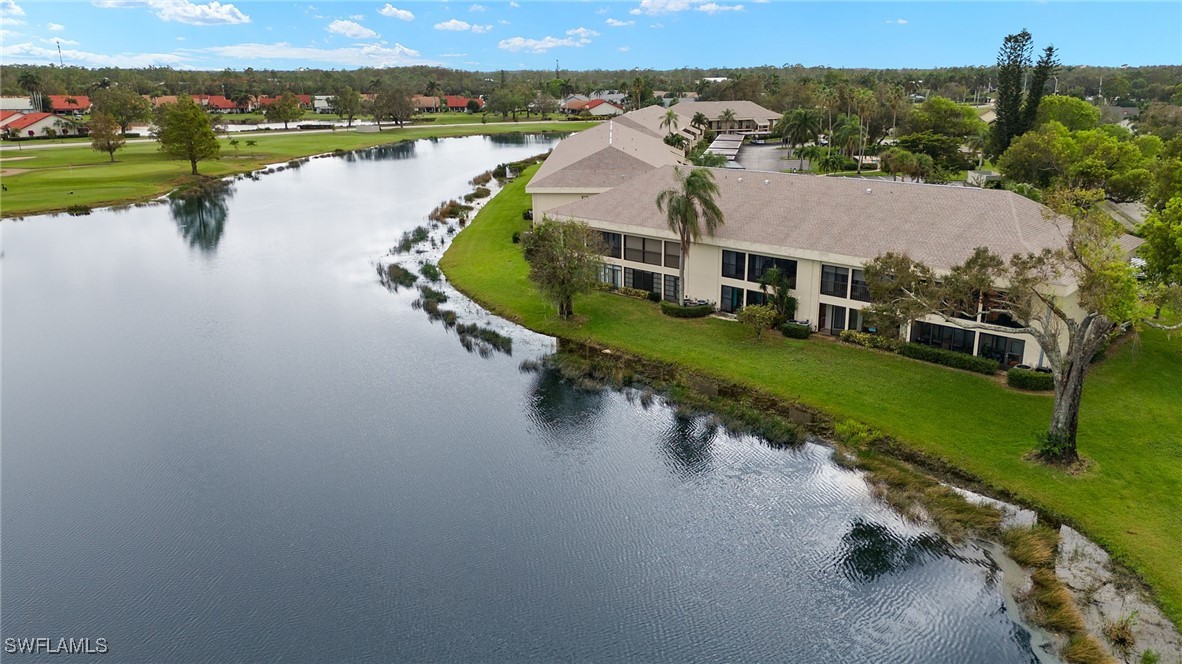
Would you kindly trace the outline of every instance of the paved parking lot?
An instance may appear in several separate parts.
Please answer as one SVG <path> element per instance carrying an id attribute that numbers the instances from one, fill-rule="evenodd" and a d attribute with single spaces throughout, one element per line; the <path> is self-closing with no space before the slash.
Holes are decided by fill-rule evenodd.
<path id="1" fill-rule="evenodd" d="M 781 145 L 777 141 L 761 145 L 746 143 L 742 146 L 736 158 L 736 162 L 743 166 L 746 170 L 780 172 L 790 170 L 808 170 L 810 166 L 809 160 L 785 159 L 789 154 L 789 150 L 781 149 Z"/>

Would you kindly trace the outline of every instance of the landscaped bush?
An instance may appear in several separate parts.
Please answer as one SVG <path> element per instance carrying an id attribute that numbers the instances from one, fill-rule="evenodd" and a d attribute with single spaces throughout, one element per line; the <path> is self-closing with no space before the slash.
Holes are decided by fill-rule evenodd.
<path id="1" fill-rule="evenodd" d="M 661 302 L 661 296 L 659 293 L 651 292 L 647 292 L 646 296 L 649 301 L 656 302 Z"/>
<path id="2" fill-rule="evenodd" d="M 839 335 L 839 340 L 849 343 L 869 348 L 884 350 L 892 352 L 899 352 L 900 348 L 903 344 L 902 340 L 897 337 L 884 336 L 866 333 L 853 330 L 844 330 Z"/>
<path id="3" fill-rule="evenodd" d="M 1007 373 L 1007 385 L 1020 389 L 1039 391 L 1051 390 L 1054 389 L 1054 378 L 1052 373 L 1042 372 L 1016 367 L 1009 369 Z"/>
<path id="4" fill-rule="evenodd" d="M 699 318 L 707 316 L 713 313 L 714 309 L 713 305 L 707 304 L 692 306 L 681 306 L 675 303 L 663 301 L 660 303 L 661 311 L 667 316 L 679 318 Z"/>
<path id="5" fill-rule="evenodd" d="M 994 360 L 916 343 L 903 343 L 899 351 L 902 355 L 916 359 L 988 375 L 994 375 L 998 369 L 998 363 Z"/>
<path id="6" fill-rule="evenodd" d="M 781 333 L 786 337 L 800 339 L 806 339 L 811 335 L 812 331 L 811 327 L 807 325 L 796 323 L 788 322 L 783 324 L 780 328 Z"/>
<path id="7" fill-rule="evenodd" d="M 616 291 L 620 294 L 635 298 L 646 299 L 650 296 L 650 292 L 645 290 L 627 287 L 621 287 Z"/>

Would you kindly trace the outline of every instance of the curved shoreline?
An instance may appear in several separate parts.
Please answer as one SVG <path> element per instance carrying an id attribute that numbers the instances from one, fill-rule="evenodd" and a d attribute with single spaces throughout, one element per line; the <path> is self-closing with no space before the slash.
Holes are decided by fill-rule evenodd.
<path id="1" fill-rule="evenodd" d="M 713 381 L 735 382 L 734 377 L 702 368 L 701 358 L 695 355 L 694 362 L 685 363 L 649 353 L 643 348 L 623 348 L 609 340 L 619 335 L 619 325 L 613 327 L 599 318 L 584 319 L 573 325 L 554 320 L 548 304 L 541 302 L 522 272 L 520 256 L 511 256 L 509 249 L 490 243 L 489 231 L 471 231 L 491 223 L 499 233 L 522 223 L 511 216 L 520 210 L 497 211 L 498 204 L 515 205 L 494 199 L 448 249 L 439 264 L 454 287 L 487 310 L 536 332 L 580 343 L 586 343 L 626 355 L 639 356 L 661 364 L 671 362 L 677 370 Z M 972 465 L 955 461 L 946 454 L 903 443 L 891 435 L 888 445 L 876 451 L 917 465 L 939 476 L 953 478 L 957 483 L 1011 502 L 1030 506 L 1052 522 L 1069 524 L 1086 533 L 1091 528 L 1080 528 L 1070 510 L 1054 509 L 1023 491 L 1020 483 L 1003 486 L 974 470 Z M 787 406 L 798 406 L 795 401 L 741 379 L 738 384 L 750 397 Z M 618 317 L 640 325 L 650 324 L 648 331 L 659 335 L 661 324 L 648 319 L 641 320 L 635 310 L 642 306 L 620 302 Z M 1117 547 L 1119 561 L 1136 570 L 1145 570 L 1128 551 Z M 595 305 L 592 309 L 601 315 L 605 309 L 594 298 L 612 296 L 595 294 L 583 299 L 582 311 L 588 311 L 588 300 Z M 813 407 L 822 416 L 832 421 L 841 421 L 849 415 Z M 1153 595 L 1151 586 L 1146 584 L 1157 605 L 1167 610 L 1173 606 L 1166 595 Z M 710 348 L 691 348 L 684 352 L 705 353 Z M 936 374 L 949 377 L 949 382 L 966 380 L 951 377 L 954 373 Z M 501 200 L 507 191 L 513 196 L 511 185 L 496 197 Z M 606 338 L 598 333 L 602 330 L 609 331 Z M 482 237 L 472 240 L 473 232 Z M 519 207 L 524 201 L 513 199 Z M 1094 541 L 1107 542 L 1092 535 Z M 842 352 L 856 352 L 843 347 Z M 950 372 L 937 367 L 936 372 Z M 581 311 L 577 302 L 576 313 Z"/>

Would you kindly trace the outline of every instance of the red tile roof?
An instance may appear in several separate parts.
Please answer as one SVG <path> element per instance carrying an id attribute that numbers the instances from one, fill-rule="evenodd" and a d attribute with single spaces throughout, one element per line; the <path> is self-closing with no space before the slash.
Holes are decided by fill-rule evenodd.
<path id="1" fill-rule="evenodd" d="M 581 110 L 588 107 L 589 104 L 589 100 L 572 100 L 565 103 L 564 106 L 567 110 Z M 601 99 L 596 101 L 602 101 Z"/>
<path id="2" fill-rule="evenodd" d="M 45 119 L 54 117 L 53 113 L 33 113 L 25 114 L 23 117 L 13 121 L 6 125 L 5 128 L 11 128 L 15 130 L 23 129 L 32 125 Z"/>
<path id="3" fill-rule="evenodd" d="M 52 106 L 53 111 L 84 111 L 90 107 L 91 103 L 88 96 L 78 95 L 48 95 Z M 67 103 L 67 99 L 73 99 L 75 103 Z"/>
<path id="4" fill-rule="evenodd" d="M 585 106 L 579 107 L 580 108 L 592 109 L 604 104 L 607 104 L 621 110 L 619 106 L 608 101 L 603 99 L 595 99 L 585 103 Z"/>
<path id="5" fill-rule="evenodd" d="M 11 110 L 0 111 L 0 122 L 5 120 L 14 115 L 21 115 L 22 113 L 21 111 Z"/>
<path id="6" fill-rule="evenodd" d="M 206 103 L 207 107 L 219 110 L 229 110 L 238 108 L 238 104 L 235 102 L 221 95 L 211 95 L 206 98 Z"/>
<path id="7" fill-rule="evenodd" d="M 466 108 L 468 103 L 470 100 L 468 97 L 453 95 L 448 95 L 444 97 L 447 108 Z M 476 102 L 480 108 L 484 107 L 483 101 L 478 98 L 473 98 L 471 100 Z"/>

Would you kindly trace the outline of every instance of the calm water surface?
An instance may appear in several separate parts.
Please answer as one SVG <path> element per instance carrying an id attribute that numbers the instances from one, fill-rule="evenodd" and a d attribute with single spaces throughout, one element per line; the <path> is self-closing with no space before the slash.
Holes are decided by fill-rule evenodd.
<path id="1" fill-rule="evenodd" d="M 822 446 L 783 451 L 712 428 L 706 420 L 680 420 L 659 401 L 647 409 L 617 393 L 578 392 L 551 373 L 522 373 L 518 363 L 553 350 L 552 340 L 521 330 L 453 298 L 463 321 L 488 323 L 514 336 L 514 356 L 472 354 L 411 306 L 412 292 L 389 293 L 376 282 L 374 263 L 439 200 L 466 192 L 470 177 L 496 164 L 545 151 L 552 138 L 474 138 L 416 143 L 346 158 L 316 159 L 303 168 L 236 184 L 233 193 L 216 201 L 3 223 L 1 630 L 4 637 L 104 637 L 119 662 L 344 661 L 553 661 L 1032 662 L 1025 631 L 1004 611 L 997 567 L 975 546 L 954 548 L 878 506 L 858 477 L 835 466 Z M 32 656 L 5 655 L 4 662 L 38 661 Z"/>

